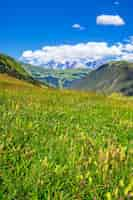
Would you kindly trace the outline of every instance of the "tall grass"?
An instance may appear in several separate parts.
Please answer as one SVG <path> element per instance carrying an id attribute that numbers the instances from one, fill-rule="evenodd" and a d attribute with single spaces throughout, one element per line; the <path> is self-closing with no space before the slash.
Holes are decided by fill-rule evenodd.
<path id="1" fill-rule="evenodd" d="M 105 200 L 124 200 L 133 198 L 133 106 L 133 101 L 127 98 L 119 97 L 108 97 L 97 95 L 90 93 L 68 91 L 36 88 L 24 86 L 25 88 L 19 86 L 14 88 L 0 88 L 0 199 L 9 200 Z"/>

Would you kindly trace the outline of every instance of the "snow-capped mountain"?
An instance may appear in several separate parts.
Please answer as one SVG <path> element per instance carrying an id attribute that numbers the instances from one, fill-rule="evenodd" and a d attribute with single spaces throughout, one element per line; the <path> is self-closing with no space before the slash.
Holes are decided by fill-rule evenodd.
<path id="1" fill-rule="evenodd" d="M 79 59 L 81 60 L 76 61 L 78 60 L 73 61 L 57 62 L 53 60 L 50 61 L 44 64 L 43 65 L 38 63 L 37 61 L 36 65 L 34 61 L 34 65 L 41 66 L 45 68 L 52 69 L 70 69 L 87 68 L 94 69 L 107 62 L 107 60 L 95 60 Z M 32 64 L 31 62 L 30 64 Z"/>

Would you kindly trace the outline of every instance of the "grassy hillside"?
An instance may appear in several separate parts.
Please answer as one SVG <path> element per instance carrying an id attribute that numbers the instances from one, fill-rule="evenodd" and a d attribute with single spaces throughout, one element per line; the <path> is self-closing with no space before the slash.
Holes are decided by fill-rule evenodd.
<path id="1" fill-rule="evenodd" d="M 34 87 L 27 83 L 20 81 L 21 82 L 6 79 L 6 84 L 0 77 L 0 199 L 5 200 L 9 200 L 13 199 L 20 200 L 104 200 L 132 199 L 133 195 L 133 170 L 132 172 L 133 161 L 133 99 L 117 95 L 113 95 L 108 97 L 91 93 L 78 92 L 74 91 L 59 91 L 51 89 L 45 89 Z M 19 83 L 23 89 L 20 94 Z"/>
<path id="2" fill-rule="evenodd" d="M 22 66 L 21 64 L 11 57 L 3 54 L 0 54 L 0 73 L 7 74 L 10 76 L 14 77 L 18 79 L 24 80 L 28 82 L 32 82 L 31 83 L 39 85 L 39 82 L 33 79 L 31 75 L 30 76 L 28 72 L 26 72 L 26 71 Z"/>
<path id="3" fill-rule="evenodd" d="M 19 90 L 20 89 L 22 93 L 22 89 L 25 89 L 25 87 L 31 89 L 33 89 L 37 87 L 39 89 L 38 85 L 34 84 L 31 83 L 24 80 L 20 80 L 14 77 L 7 75 L 9 74 L 4 74 L 0 73 L 0 91 L 2 88 L 7 89 Z M 41 85 L 42 88 L 47 88 L 47 86 Z"/>
<path id="4" fill-rule="evenodd" d="M 23 64 L 24 67 L 35 79 L 48 84 L 53 87 L 62 88 L 69 88 L 72 83 L 76 80 L 82 79 L 84 77 L 92 70 L 88 69 L 66 69 L 62 70 L 56 69 L 46 69 L 42 67 L 38 66 L 34 66 L 26 64 Z"/>
<path id="5" fill-rule="evenodd" d="M 124 61 L 120 61 L 118 62 L 111 62 L 102 66 L 96 70 L 92 72 L 87 76 L 80 81 L 77 82 L 72 85 L 72 88 L 77 89 L 87 90 L 98 91 L 107 93 L 118 92 L 122 93 L 126 95 L 133 95 L 133 63 L 129 63 Z"/>

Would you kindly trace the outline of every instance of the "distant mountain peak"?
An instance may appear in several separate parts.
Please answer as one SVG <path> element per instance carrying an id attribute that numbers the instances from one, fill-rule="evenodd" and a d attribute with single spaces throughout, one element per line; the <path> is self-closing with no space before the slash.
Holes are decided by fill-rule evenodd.
<path id="1" fill-rule="evenodd" d="M 105 59 L 99 60 L 101 59 L 97 60 L 81 59 L 76 60 L 76 59 L 74 60 L 67 60 L 63 62 L 64 61 L 60 62 L 62 61 L 58 62 L 53 60 L 51 60 L 44 64 L 43 65 L 38 63 L 39 62 L 34 62 L 34 65 L 44 67 L 42 68 L 51 69 L 76 69 L 81 68 L 79 69 L 84 68 L 94 69 L 96 68 L 107 62 L 107 60 Z M 24 62 L 27 63 L 29 62 Z"/>

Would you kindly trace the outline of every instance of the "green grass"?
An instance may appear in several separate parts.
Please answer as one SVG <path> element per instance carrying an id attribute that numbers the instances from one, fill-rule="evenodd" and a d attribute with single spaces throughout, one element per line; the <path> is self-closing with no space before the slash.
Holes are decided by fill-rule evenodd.
<path id="1" fill-rule="evenodd" d="M 9 87 L 1 87 L 0 81 L 0 199 L 5 200 L 98 200 L 119 200 L 132 199 L 133 183 L 133 104 L 133 99 L 115 95 L 108 97 L 97 95 L 90 93 L 79 92 L 36 88 L 26 85 L 22 89 L 20 86 L 13 89 Z"/>

